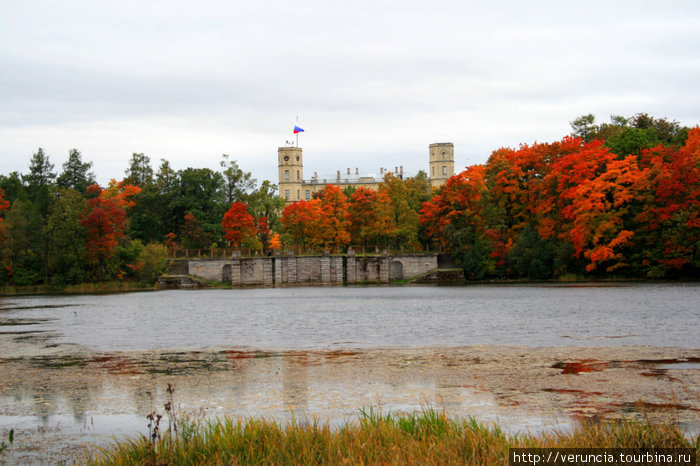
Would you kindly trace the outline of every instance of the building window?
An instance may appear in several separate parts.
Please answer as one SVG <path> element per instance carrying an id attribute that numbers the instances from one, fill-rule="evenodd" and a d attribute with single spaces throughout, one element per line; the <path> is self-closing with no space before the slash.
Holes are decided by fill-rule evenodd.
<path id="1" fill-rule="evenodd" d="M 434 177 L 435 175 L 435 167 L 431 167 L 432 172 L 431 175 L 432 176 Z"/>
<path id="2" fill-rule="evenodd" d="M 284 174 L 284 178 L 285 180 L 289 180 L 289 170 L 285 170 Z"/>
<path id="3" fill-rule="evenodd" d="M 447 175 L 447 168 L 446 166 L 442 166 L 442 173 L 443 175 Z"/>
<path id="4" fill-rule="evenodd" d="M 307 201 L 310 200 L 310 190 L 306 190 L 305 193 L 305 197 Z"/>
<path id="5" fill-rule="evenodd" d="M 288 201 L 290 198 L 290 191 L 291 190 L 287 189 L 285 191 L 285 197 Z"/>
<path id="6" fill-rule="evenodd" d="M 296 172 L 296 179 L 299 180 L 300 180 L 300 172 L 298 169 Z"/>
<path id="7" fill-rule="evenodd" d="M 297 190 L 297 200 L 300 200 L 300 190 Z"/>

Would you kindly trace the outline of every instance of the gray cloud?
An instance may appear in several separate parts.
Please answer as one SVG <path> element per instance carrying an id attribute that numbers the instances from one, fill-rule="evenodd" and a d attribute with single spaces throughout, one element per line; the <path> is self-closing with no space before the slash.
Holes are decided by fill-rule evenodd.
<path id="1" fill-rule="evenodd" d="M 700 60 L 696 52 L 700 43 L 700 6 L 693 1 L 664 5 L 657 2 L 518 2 L 410 1 L 186 2 L 182 1 L 140 2 L 26 1 L 0 4 L 0 159 L 6 172 L 26 169 L 30 155 L 40 146 L 45 147 L 58 167 L 71 147 L 80 147 L 86 159 L 93 160 L 100 180 L 121 175 L 132 152 L 145 152 L 155 161 L 165 156 L 176 166 L 216 166 L 222 152 L 229 153 L 258 178 L 276 179 L 276 148 L 292 137 L 290 129 L 297 114 L 307 130 L 302 139 L 309 171 L 331 172 L 362 162 L 370 165 L 364 171 L 403 164 L 408 172 L 423 169 L 429 142 L 454 141 L 459 165 L 483 162 L 492 149 L 560 138 L 569 132 L 568 121 L 591 111 L 604 121 L 611 114 L 632 114 L 642 111 L 694 125 L 700 122 L 699 105 Z"/>

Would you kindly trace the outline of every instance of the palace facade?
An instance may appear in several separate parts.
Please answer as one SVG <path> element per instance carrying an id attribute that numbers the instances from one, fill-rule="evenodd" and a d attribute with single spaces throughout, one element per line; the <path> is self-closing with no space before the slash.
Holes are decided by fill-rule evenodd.
<path id="1" fill-rule="evenodd" d="M 383 168 L 379 169 L 379 176 L 371 175 L 360 175 L 358 167 L 352 174 L 350 167 L 343 174 L 339 169 L 335 176 L 320 177 L 316 172 L 311 178 L 305 179 L 304 172 L 302 148 L 294 147 L 278 147 L 278 177 L 279 195 L 286 199 L 288 203 L 304 200 L 310 200 L 315 192 L 322 190 L 325 185 L 330 184 L 338 186 L 343 189 L 349 186 L 366 188 L 376 190 L 379 183 L 383 182 L 385 176 L 389 173 L 393 173 L 395 177 L 404 178 L 403 166 L 396 166 L 393 171 Z M 429 179 L 432 187 L 438 187 L 445 183 L 454 173 L 454 147 L 452 143 L 435 143 L 429 145 Z"/>

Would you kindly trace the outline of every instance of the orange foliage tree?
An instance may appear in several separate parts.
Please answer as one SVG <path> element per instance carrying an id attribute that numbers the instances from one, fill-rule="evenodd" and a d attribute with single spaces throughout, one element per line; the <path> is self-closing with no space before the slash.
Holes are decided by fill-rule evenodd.
<path id="1" fill-rule="evenodd" d="M 282 249 L 282 245 L 280 237 L 280 235 L 276 233 L 271 237 L 269 245 L 270 249 L 277 250 L 278 250 Z"/>
<path id="2" fill-rule="evenodd" d="M 283 210 L 281 219 L 282 231 L 286 243 L 299 245 L 302 247 L 315 247 L 320 245 L 318 233 L 321 222 L 321 201 L 318 199 L 310 199 L 312 200 L 295 202 L 287 205 Z"/>
<path id="3" fill-rule="evenodd" d="M 377 192 L 360 186 L 351 196 L 347 210 L 349 223 L 348 230 L 352 243 L 367 245 L 377 234 Z"/>
<path id="4" fill-rule="evenodd" d="M 329 248 L 331 245 L 340 246 L 347 245 L 350 241 L 350 236 L 348 232 L 349 223 L 348 216 L 348 208 L 347 197 L 340 188 L 334 185 L 326 185 L 319 193 L 320 205 L 319 228 L 316 232 L 317 237 L 316 242 Z"/>

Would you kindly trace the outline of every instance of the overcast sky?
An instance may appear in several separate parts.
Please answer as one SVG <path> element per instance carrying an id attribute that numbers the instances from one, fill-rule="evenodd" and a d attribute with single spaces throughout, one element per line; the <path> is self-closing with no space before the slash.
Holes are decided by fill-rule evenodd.
<path id="1" fill-rule="evenodd" d="M 80 149 L 84 161 L 92 161 L 100 184 L 123 176 L 132 152 L 145 152 L 155 169 L 165 157 L 175 169 L 208 167 L 214 169 L 225 152 L 256 178 L 277 181 L 277 148 L 294 139 L 292 131 L 298 115 L 305 161 L 305 177 L 358 167 L 362 173 L 378 173 L 378 168 L 403 165 L 406 172 L 427 171 L 428 145 L 435 142 L 454 142 L 456 169 L 485 161 L 496 148 L 557 140 L 571 132 L 569 122 L 584 113 L 594 113 L 600 121 L 608 121 L 611 114 L 632 115 L 641 111 L 692 126 L 700 123 L 700 1 L 686 1 L 413 1 L 361 0 L 211 1 L 140 1 L 0 0 L 0 173 L 27 172 L 30 156 L 42 146 L 59 172 L 70 148 Z"/>

